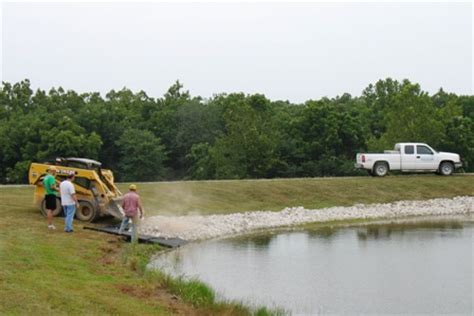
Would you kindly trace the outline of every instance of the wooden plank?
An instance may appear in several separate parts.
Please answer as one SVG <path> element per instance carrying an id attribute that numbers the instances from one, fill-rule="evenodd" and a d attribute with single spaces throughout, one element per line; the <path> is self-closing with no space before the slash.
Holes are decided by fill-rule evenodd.
<path id="1" fill-rule="evenodd" d="M 146 235 L 139 235 L 138 238 L 139 242 L 144 243 L 155 243 L 165 247 L 172 248 L 176 248 L 181 246 L 187 243 L 187 241 L 179 238 L 168 238 L 158 237 Z M 124 236 L 129 242 L 131 239 L 131 232 L 125 231 L 121 234 L 117 231 L 119 230 L 117 226 L 96 227 L 90 226 L 85 226 L 84 229 L 86 229 L 115 235 Z"/>

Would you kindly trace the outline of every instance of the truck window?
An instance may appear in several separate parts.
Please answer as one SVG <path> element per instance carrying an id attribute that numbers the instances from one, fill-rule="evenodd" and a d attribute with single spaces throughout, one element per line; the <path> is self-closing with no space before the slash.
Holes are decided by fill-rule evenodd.
<path id="1" fill-rule="evenodd" d="M 414 154 L 414 146 L 412 145 L 406 145 L 404 149 L 405 152 L 403 153 L 408 154 Z"/>
<path id="2" fill-rule="evenodd" d="M 417 145 L 417 154 L 420 154 L 433 155 L 433 153 L 428 147 L 420 145 Z"/>

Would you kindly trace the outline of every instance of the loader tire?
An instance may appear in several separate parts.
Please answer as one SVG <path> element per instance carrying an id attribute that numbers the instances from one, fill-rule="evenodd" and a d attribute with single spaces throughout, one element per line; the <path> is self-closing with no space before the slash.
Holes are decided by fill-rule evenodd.
<path id="1" fill-rule="evenodd" d="M 61 200 L 58 198 L 56 198 L 56 208 L 53 213 L 54 218 L 55 217 L 64 215 L 63 214 L 63 211 L 61 203 Z M 46 201 L 44 198 L 41 204 L 41 211 L 42 215 L 46 217 L 47 215 L 46 205 Z"/>
<path id="2" fill-rule="evenodd" d="M 76 211 L 76 218 L 81 221 L 86 222 L 92 222 L 98 218 L 98 212 L 97 208 L 93 206 L 91 202 L 85 201 L 79 201 L 79 206 L 77 210 Z"/>

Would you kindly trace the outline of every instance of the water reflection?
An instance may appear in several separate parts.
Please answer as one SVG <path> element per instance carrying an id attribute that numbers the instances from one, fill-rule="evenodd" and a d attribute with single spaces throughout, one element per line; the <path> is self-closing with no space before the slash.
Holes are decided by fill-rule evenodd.
<path id="1" fill-rule="evenodd" d="M 361 240 L 366 240 L 369 238 L 375 239 L 384 238 L 389 238 L 392 232 L 392 229 L 388 228 L 389 229 L 382 229 L 375 227 L 367 227 L 365 228 L 361 228 L 357 230 L 357 237 Z"/>
<path id="2" fill-rule="evenodd" d="M 393 222 L 372 224 L 368 224 L 356 226 L 357 236 L 360 240 L 375 239 L 389 239 L 393 232 L 402 235 L 406 232 L 420 229 L 450 232 L 463 229 L 465 222 L 470 223 L 470 217 L 462 217 L 462 220 L 447 219 L 442 221 L 424 220 L 406 220 L 398 222 Z M 226 243 L 230 246 L 238 248 L 250 248 L 263 250 L 270 247 L 271 243 L 279 236 L 283 233 L 288 233 L 288 231 L 283 230 L 277 231 L 262 232 L 226 239 Z M 332 237 L 340 231 L 348 228 L 348 225 L 340 225 L 322 226 L 320 223 L 319 226 L 310 226 L 306 230 L 300 229 L 293 229 L 294 232 L 304 231 L 305 235 L 310 238 L 331 240 Z"/>
<path id="3" fill-rule="evenodd" d="M 426 221 L 420 221 L 416 222 L 393 223 L 381 225 L 368 225 L 364 227 L 359 227 L 357 230 L 357 236 L 359 240 L 376 239 L 389 239 L 393 233 L 403 235 L 407 232 L 418 230 L 424 230 L 440 232 L 451 232 L 445 236 L 451 235 L 457 230 L 462 230 L 465 224 L 459 221 L 434 222 Z"/>
<path id="4" fill-rule="evenodd" d="M 329 226 L 325 227 L 321 227 L 316 229 L 308 230 L 307 232 L 309 236 L 313 238 L 324 239 L 329 239 L 341 229 L 341 227 L 333 226 Z"/>
<path id="5" fill-rule="evenodd" d="M 262 233 L 254 235 L 241 237 L 232 238 L 227 240 L 228 244 L 237 248 L 257 248 L 259 249 L 268 248 L 275 236 L 275 234 L 267 234 Z"/>
<path id="6" fill-rule="evenodd" d="M 216 240 L 190 245 L 161 257 L 154 263 L 172 274 L 199 278 L 213 287 L 226 299 L 237 299 L 251 304 L 282 307 L 295 313 L 311 314 L 316 313 L 370 313 L 375 314 L 398 313 L 443 313 L 472 314 L 473 281 L 472 236 L 474 231 L 471 217 L 429 220 L 412 220 L 379 225 L 362 225 L 354 227 L 316 226 L 309 230 L 275 231 L 228 239 Z"/>

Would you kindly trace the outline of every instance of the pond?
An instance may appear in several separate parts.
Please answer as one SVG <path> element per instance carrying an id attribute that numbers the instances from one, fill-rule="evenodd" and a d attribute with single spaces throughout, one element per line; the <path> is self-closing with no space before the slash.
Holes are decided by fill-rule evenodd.
<path id="1" fill-rule="evenodd" d="M 236 300 L 255 306 L 279 307 L 293 314 L 349 314 L 426 313 L 472 314 L 474 274 L 473 269 L 473 240 L 474 224 L 472 215 L 459 217 L 419 219 L 387 223 L 369 224 L 347 227 L 307 227 L 303 230 L 275 231 L 234 238 L 215 240 L 191 244 L 177 250 L 158 256 L 150 265 L 159 268 L 170 274 L 198 278 L 213 287 L 221 298 Z"/>

